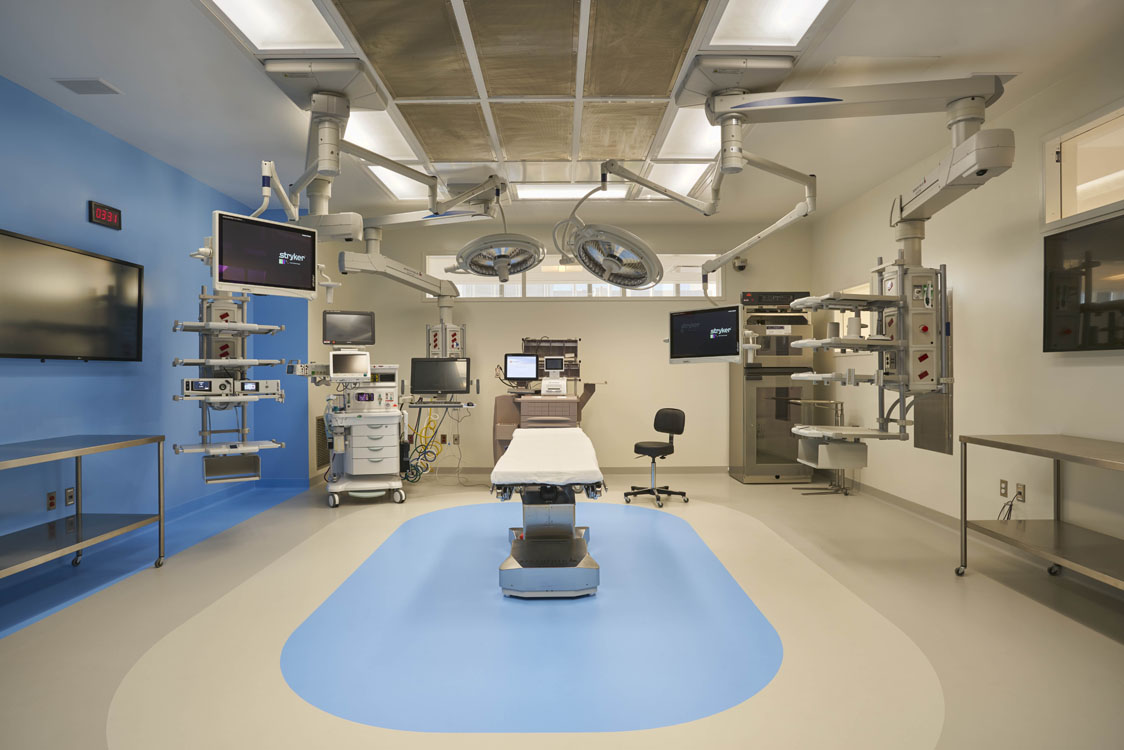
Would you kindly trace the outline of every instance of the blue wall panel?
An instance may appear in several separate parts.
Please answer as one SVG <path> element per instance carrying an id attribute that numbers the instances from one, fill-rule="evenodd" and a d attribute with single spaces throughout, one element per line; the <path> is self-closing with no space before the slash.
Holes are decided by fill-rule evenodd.
<path id="1" fill-rule="evenodd" d="M 0 161 L 5 167 L 0 203 L 0 228 L 145 265 L 143 362 L 135 363 L 83 362 L 0 359 L 0 443 L 80 433 L 159 433 L 167 435 L 167 499 L 170 507 L 209 494 L 242 490 L 240 485 L 204 485 L 199 456 L 174 456 L 170 444 L 198 442 L 199 410 L 195 405 L 172 402 L 180 377 L 195 375 L 195 368 L 172 368 L 172 358 L 197 355 L 197 336 L 171 332 L 173 320 L 197 318 L 199 289 L 208 281 L 206 266 L 188 256 L 211 232 L 211 211 L 218 209 L 246 212 L 244 205 L 0 77 Z M 130 512 L 155 507 L 155 448 L 144 447 L 87 458 L 84 462 L 86 510 Z M 73 484 L 73 461 L 0 472 L 0 533 L 68 514 L 60 491 Z M 307 466 L 306 407 L 307 391 L 302 381 L 291 383 L 288 403 L 259 405 L 270 434 L 255 432 L 254 438 L 277 437 L 289 446 L 269 459 L 269 466 Z M 269 349 L 285 348 L 284 358 L 307 358 L 306 302 L 259 298 L 254 319 L 287 325 L 287 332 L 268 345 Z M 123 210 L 123 229 L 119 232 L 87 222 L 86 211 L 88 199 L 108 204 Z M 45 492 L 59 489 L 59 509 L 47 514 Z M 259 378 L 278 377 L 276 368 L 262 368 L 254 374 Z M 283 478 L 308 481 L 294 470 Z"/>

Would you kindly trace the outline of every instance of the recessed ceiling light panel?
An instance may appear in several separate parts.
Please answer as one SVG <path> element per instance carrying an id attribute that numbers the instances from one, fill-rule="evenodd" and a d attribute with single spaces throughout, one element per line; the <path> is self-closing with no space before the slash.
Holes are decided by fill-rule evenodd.
<path id="1" fill-rule="evenodd" d="M 257 50 L 328 50 L 343 49 L 343 45 L 313 0 L 210 0 Z"/>
<path id="2" fill-rule="evenodd" d="M 384 111 L 352 111 L 347 124 L 345 136 L 346 140 L 368 150 L 398 161 L 415 161 L 417 157 L 389 114 Z"/>
<path id="3" fill-rule="evenodd" d="M 659 153 L 659 159 L 713 159 L 721 147 L 721 132 L 719 127 L 711 126 L 702 107 L 678 108 Z"/>
<path id="4" fill-rule="evenodd" d="M 598 186 L 598 183 L 520 183 L 514 185 L 517 200 L 578 200 Z M 626 199 L 630 186 L 624 183 L 609 183 L 605 190 L 594 193 L 590 199 Z"/>
<path id="5" fill-rule="evenodd" d="M 372 173 L 379 182 L 396 198 L 400 200 L 426 200 L 429 194 L 427 186 L 421 183 L 403 176 L 386 168 L 375 166 L 368 166 Z"/>
<path id="6" fill-rule="evenodd" d="M 710 41 L 711 46 L 771 46 L 792 47 L 796 46 L 827 4 L 827 0 L 729 0 Z"/>

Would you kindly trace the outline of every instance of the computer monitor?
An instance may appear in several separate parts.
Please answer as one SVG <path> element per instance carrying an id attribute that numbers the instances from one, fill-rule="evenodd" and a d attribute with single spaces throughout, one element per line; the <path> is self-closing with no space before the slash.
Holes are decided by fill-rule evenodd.
<path id="1" fill-rule="evenodd" d="M 217 256 L 212 258 L 213 285 L 216 290 L 315 299 L 317 294 L 316 269 L 317 234 L 315 230 L 288 223 L 269 221 L 216 210 L 213 214 L 214 250 Z"/>
<path id="2" fill-rule="evenodd" d="M 504 376 L 507 381 L 528 382 L 538 379 L 538 357 L 533 354 L 511 353 L 505 355 Z"/>
<path id="3" fill-rule="evenodd" d="M 677 312 L 670 313 L 670 363 L 713 362 L 739 362 L 741 353 L 741 331 L 740 308 L 736 306 Z"/>
<path id="4" fill-rule="evenodd" d="M 359 381 L 370 381 L 371 371 L 370 353 L 364 351 L 340 350 L 330 352 L 330 377 L 334 380 Z"/>
<path id="5" fill-rule="evenodd" d="M 369 346 L 375 345 L 375 317 L 373 312 L 367 311 L 334 311 L 324 310 L 323 315 L 322 330 L 323 344 L 330 345 Z"/>
<path id="6" fill-rule="evenodd" d="M 543 361 L 543 370 L 547 372 L 561 372 L 564 368 L 564 357 L 545 357 Z"/>
<path id="7" fill-rule="evenodd" d="M 423 395 L 469 394 L 470 368 L 470 360 L 454 358 L 412 358 L 410 388 L 412 394 Z"/>

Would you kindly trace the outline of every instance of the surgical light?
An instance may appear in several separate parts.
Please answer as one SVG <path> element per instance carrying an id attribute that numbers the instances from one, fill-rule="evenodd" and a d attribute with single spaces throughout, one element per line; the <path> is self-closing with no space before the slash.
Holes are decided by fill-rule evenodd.
<path id="1" fill-rule="evenodd" d="M 663 269 L 658 257 L 646 243 L 634 234 L 614 226 L 590 224 L 577 228 L 572 239 L 576 259 L 590 273 L 599 279 L 619 287 L 631 289 L 649 288 L 659 283 L 663 275 Z"/>
<path id="2" fill-rule="evenodd" d="M 344 47 L 316 5 L 312 0 L 210 0 L 257 50 L 338 50 Z"/>
<path id="3" fill-rule="evenodd" d="M 506 283 L 512 274 L 519 274 L 538 266 L 545 257 L 546 251 L 544 245 L 534 238 L 527 235 L 506 232 L 484 236 L 467 244 L 458 254 L 455 269 L 465 271 L 480 276 L 496 276 L 501 283 Z"/>
<path id="4" fill-rule="evenodd" d="M 729 0 L 710 40 L 711 46 L 796 46 L 827 4 L 827 0 Z"/>

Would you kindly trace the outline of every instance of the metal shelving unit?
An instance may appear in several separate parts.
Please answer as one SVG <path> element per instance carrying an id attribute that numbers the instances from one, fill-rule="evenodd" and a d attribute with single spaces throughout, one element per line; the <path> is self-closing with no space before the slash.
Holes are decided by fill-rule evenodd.
<path id="1" fill-rule="evenodd" d="M 1061 471 L 1062 461 L 1124 472 L 1124 443 L 1063 435 L 1032 435 L 960 435 L 961 517 L 960 521 L 961 547 L 960 565 L 956 570 L 957 575 L 963 575 L 967 568 L 967 531 L 971 529 L 1051 562 L 1048 573 L 1055 575 L 1065 567 L 1124 591 L 1124 540 L 1065 522 L 1062 512 Z M 971 444 L 1053 459 L 1053 519 L 971 521 L 967 517 L 967 448 Z"/>
<path id="2" fill-rule="evenodd" d="M 161 567 L 164 561 L 165 536 L 164 527 L 164 465 L 163 454 L 165 435 L 78 435 L 0 445 L 0 470 L 8 469 L 73 458 L 75 462 L 75 514 L 0 536 L 0 579 L 43 563 L 74 553 L 73 566 L 80 564 L 83 549 L 151 524 L 158 524 L 158 555 L 154 566 Z M 158 477 L 157 510 L 156 514 L 84 513 L 82 509 L 83 482 L 82 477 L 82 456 L 154 443 L 157 445 L 157 469 Z"/>

